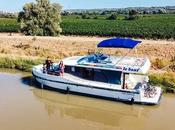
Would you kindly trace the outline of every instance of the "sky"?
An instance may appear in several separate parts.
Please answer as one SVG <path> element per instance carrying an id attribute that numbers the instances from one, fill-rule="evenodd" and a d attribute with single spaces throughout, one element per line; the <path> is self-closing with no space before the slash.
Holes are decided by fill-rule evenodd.
<path id="1" fill-rule="evenodd" d="M 143 7 L 160 6 L 175 6 L 175 0 L 49 0 L 52 2 L 60 3 L 63 7 L 63 9 L 86 9 L 103 8 L 117 8 L 134 7 Z M 29 2 L 33 2 L 36 0 L 0 0 L 0 11 L 9 12 L 17 12 L 21 10 L 24 4 Z"/>

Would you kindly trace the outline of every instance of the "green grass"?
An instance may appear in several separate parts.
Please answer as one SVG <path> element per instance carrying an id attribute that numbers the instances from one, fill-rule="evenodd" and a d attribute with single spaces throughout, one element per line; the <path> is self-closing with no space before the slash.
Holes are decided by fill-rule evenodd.
<path id="1" fill-rule="evenodd" d="M 173 93 L 175 93 L 175 74 L 171 72 L 167 73 L 169 72 L 161 74 L 152 74 L 148 77 L 150 77 L 150 81 L 151 85 L 154 85 L 161 86 L 164 92 Z"/>
<path id="2" fill-rule="evenodd" d="M 137 20 L 130 21 L 123 19 L 126 17 L 123 15 L 119 15 L 117 19 L 118 20 L 107 20 L 105 19 L 109 16 L 108 15 L 104 16 L 98 16 L 97 15 L 98 19 L 93 19 L 95 16 L 91 16 L 90 15 L 91 19 L 81 19 L 81 16 L 78 16 L 79 18 L 77 19 L 77 15 L 67 16 L 63 16 L 62 19 L 63 19 L 61 25 L 63 31 L 62 34 L 67 35 L 76 35 L 97 36 L 116 36 L 127 37 L 144 38 L 151 39 L 149 38 L 156 39 L 168 39 L 172 38 L 175 39 L 175 14 L 160 14 L 158 15 L 146 15 L 142 16 Z M 18 21 L 16 19 L 12 19 L 0 18 L 0 32 L 17 32 L 20 28 L 20 24 L 16 22 Z"/>
<path id="3" fill-rule="evenodd" d="M 36 60 L 25 59 L 19 58 L 15 58 L 1 57 L 0 60 L 0 68 L 15 69 L 22 71 L 29 72 L 31 72 L 33 66 L 37 65 L 42 63 L 42 60 L 38 60 L 40 59 Z"/>

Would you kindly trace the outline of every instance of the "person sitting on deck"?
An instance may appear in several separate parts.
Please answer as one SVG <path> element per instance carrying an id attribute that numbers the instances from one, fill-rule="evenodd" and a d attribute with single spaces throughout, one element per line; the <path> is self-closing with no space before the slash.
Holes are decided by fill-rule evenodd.
<path id="1" fill-rule="evenodd" d="M 65 67 L 63 61 L 60 61 L 59 67 L 60 71 L 60 76 L 63 76 L 64 74 L 64 69 Z"/>

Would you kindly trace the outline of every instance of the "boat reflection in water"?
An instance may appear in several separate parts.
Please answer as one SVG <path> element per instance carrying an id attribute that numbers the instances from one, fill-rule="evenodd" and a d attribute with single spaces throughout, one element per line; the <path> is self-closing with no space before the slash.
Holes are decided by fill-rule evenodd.
<path id="1" fill-rule="evenodd" d="M 67 118 L 70 118 L 78 123 L 80 121 L 85 123 L 89 123 L 92 125 L 97 125 L 97 124 L 104 127 L 116 128 L 121 126 L 125 128 L 134 129 L 136 123 L 138 128 L 142 128 L 144 126 L 143 124 L 145 119 L 147 119 L 144 117 L 149 115 L 148 111 L 142 113 L 143 109 L 144 106 L 130 105 L 108 101 L 95 99 L 91 98 L 75 96 L 76 95 L 70 95 L 60 94 L 55 92 L 51 92 L 44 90 L 36 89 L 32 89 L 33 93 L 39 101 L 40 101 L 45 104 L 45 109 L 46 109 L 50 117 L 53 115 L 59 116 L 63 120 L 67 120 Z"/>

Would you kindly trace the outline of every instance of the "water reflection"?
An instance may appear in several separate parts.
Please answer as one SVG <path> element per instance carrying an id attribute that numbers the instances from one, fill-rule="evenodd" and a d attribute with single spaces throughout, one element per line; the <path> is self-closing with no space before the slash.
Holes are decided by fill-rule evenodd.
<path id="1" fill-rule="evenodd" d="M 49 116 L 55 115 L 58 111 L 60 117 L 63 118 L 67 116 L 71 117 L 74 119 L 80 120 L 84 120 L 97 123 L 102 124 L 106 126 L 110 126 L 114 127 L 119 126 L 123 119 L 124 120 L 130 120 L 130 122 L 134 121 L 131 119 L 136 118 L 137 118 L 139 122 L 140 126 L 144 121 L 140 119 L 142 119 L 142 116 L 147 116 L 149 115 L 149 111 L 143 112 L 143 106 L 132 105 L 128 105 L 109 101 L 105 101 L 96 99 L 89 98 L 76 96 L 72 95 L 68 95 L 60 94 L 52 92 L 53 93 L 43 90 L 37 89 L 33 89 L 33 93 L 36 97 L 39 100 L 43 103 L 44 103 L 46 111 L 48 112 Z M 132 126 L 133 126 L 133 124 L 132 122 Z"/>

